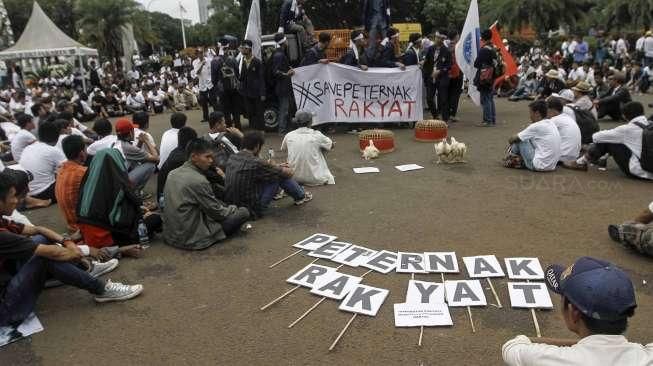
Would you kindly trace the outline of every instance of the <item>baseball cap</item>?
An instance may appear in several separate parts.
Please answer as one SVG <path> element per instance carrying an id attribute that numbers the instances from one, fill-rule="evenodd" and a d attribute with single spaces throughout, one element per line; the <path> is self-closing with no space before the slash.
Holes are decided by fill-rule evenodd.
<path id="1" fill-rule="evenodd" d="M 139 126 L 134 124 L 128 119 L 123 118 L 118 120 L 117 121 L 115 127 L 116 133 L 120 135 L 122 135 L 130 133 L 133 129 L 138 127 Z"/>
<path id="2" fill-rule="evenodd" d="M 567 268 L 558 264 L 547 267 L 545 274 L 546 285 L 550 290 L 565 297 L 585 315 L 593 319 L 613 321 L 625 319 L 630 311 L 637 307 L 633 285 L 627 274 L 613 264 L 602 260 L 590 257 L 581 257 L 573 264 Z"/>

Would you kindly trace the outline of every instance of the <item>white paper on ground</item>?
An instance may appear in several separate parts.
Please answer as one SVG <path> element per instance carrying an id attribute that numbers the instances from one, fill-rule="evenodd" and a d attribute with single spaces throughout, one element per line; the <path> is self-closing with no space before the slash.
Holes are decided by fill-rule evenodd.
<path id="1" fill-rule="evenodd" d="M 505 263 L 509 279 L 526 280 L 539 280 L 544 279 L 544 273 L 538 258 L 532 257 L 517 257 L 513 258 L 504 258 Z"/>
<path id="2" fill-rule="evenodd" d="M 445 303 L 445 291 L 444 284 L 424 281 L 410 280 L 408 285 L 405 303 L 422 304 Z"/>
<path id="3" fill-rule="evenodd" d="M 355 288 L 350 291 L 339 307 L 340 310 L 367 315 L 371 316 L 375 316 L 385 300 L 389 292 L 389 290 L 359 284 Z"/>
<path id="4" fill-rule="evenodd" d="M 316 233 L 305 239 L 299 242 L 292 245 L 292 247 L 310 251 L 313 251 L 326 244 L 338 238 L 329 234 Z"/>
<path id="5" fill-rule="evenodd" d="M 426 266 L 423 253 L 398 252 L 397 266 L 396 271 L 398 273 L 427 273 Z"/>
<path id="6" fill-rule="evenodd" d="M 439 304 L 420 304 L 405 303 L 401 304 L 394 304 L 394 309 L 395 327 L 436 326 L 452 326 L 453 324 L 448 307 L 445 303 Z"/>
<path id="7" fill-rule="evenodd" d="M 314 294 L 332 299 L 341 300 L 354 288 L 362 281 L 362 278 L 337 272 L 333 272 L 318 279 L 310 292 Z"/>
<path id="8" fill-rule="evenodd" d="M 512 308 L 538 308 L 551 309 L 553 306 L 549 293 L 545 284 L 540 282 L 508 282 L 508 289 Z"/>
<path id="9" fill-rule="evenodd" d="M 377 254 L 377 251 L 367 248 L 359 246 L 353 245 L 338 254 L 329 260 L 331 260 L 340 264 L 343 264 L 354 267 L 357 267 L 365 263 L 375 255 Z"/>
<path id="10" fill-rule="evenodd" d="M 481 306 L 487 306 L 487 301 L 483 289 L 479 280 L 472 280 L 448 281 L 445 281 L 445 292 L 448 304 L 452 307 Z"/>
<path id="11" fill-rule="evenodd" d="M 33 312 L 16 328 L 7 326 L 3 327 L 0 327 L 0 347 L 4 346 L 8 344 L 29 336 L 36 333 L 43 331 L 44 329 L 42 325 L 39 320 Z"/>
<path id="12" fill-rule="evenodd" d="M 405 172 L 410 171 L 423 169 L 424 167 L 421 166 L 416 164 L 405 164 L 407 165 L 403 165 L 395 166 L 396 169 L 402 172 Z"/>
<path id="13" fill-rule="evenodd" d="M 492 255 L 484 255 L 482 256 L 463 257 L 463 261 L 465 265 L 470 278 L 480 278 L 501 277 L 505 276 L 502 268 L 496 256 Z"/>
<path id="14" fill-rule="evenodd" d="M 289 283 L 305 287 L 311 288 L 314 286 L 318 279 L 328 274 L 337 271 L 334 267 L 323 266 L 315 264 L 310 264 L 305 267 L 290 277 L 286 281 Z"/>
<path id="15" fill-rule="evenodd" d="M 353 168 L 354 173 L 359 174 L 375 173 L 379 173 L 380 171 L 380 169 L 376 167 L 361 167 L 359 168 Z"/>

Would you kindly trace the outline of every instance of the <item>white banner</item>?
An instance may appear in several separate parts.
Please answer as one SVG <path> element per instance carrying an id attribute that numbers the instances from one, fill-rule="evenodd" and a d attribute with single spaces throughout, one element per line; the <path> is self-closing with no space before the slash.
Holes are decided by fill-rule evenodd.
<path id="1" fill-rule="evenodd" d="M 478 106 L 480 105 L 480 93 L 473 84 L 473 81 L 476 73 L 476 69 L 474 63 L 477 57 L 480 46 L 480 30 L 477 0 L 471 0 L 465 23 L 458 42 L 455 48 L 455 53 L 456 61 L 468 81 L 469 79 L 468 94 L 474 103 Z"/>
<path id="2" fill-rule="evenodd" d="M 313 125 L 331 122 L 347 122 L 351 123 L 366 122 L 415 122 L 423 119 L 422 74 L 418 66 L 410 66 L 404 71 L 392 68 L 371 68 L 365 71 L 352 67 L 333 63 L 312 65 L 296 69 L 292 81 L 297 108 L 314 114 Z"/>

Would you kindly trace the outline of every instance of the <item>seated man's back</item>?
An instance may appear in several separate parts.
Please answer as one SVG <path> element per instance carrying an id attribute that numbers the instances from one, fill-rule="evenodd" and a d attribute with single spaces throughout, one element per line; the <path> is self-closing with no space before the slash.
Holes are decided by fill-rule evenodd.
<path id="1" fill-rule="evenodd" d="M 288 162 L 294 173 L 293 177 L 298 183 L 308 185 L 314 185 L 335 184 L 334 178 L 328 167 L 324 152 L 331 150 L 333 146 L 332 140 L 320 132 L 307 127 L 302 127 L 287 134 L 282 143 L 281 150 L 288 150 Z M 305 123 L 310 124 L 313 115 L 301 111 L 296 114 L 295 123 L 303 124 Z"/>

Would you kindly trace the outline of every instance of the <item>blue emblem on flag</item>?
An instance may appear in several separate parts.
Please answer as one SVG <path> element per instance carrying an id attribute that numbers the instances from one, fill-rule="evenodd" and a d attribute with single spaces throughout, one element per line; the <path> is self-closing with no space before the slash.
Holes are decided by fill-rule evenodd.
<path id="1" fill-rule="evenodd" d="M 464 40 L 463 47 L 463 53 L 465 60 L 467 64 L 471 64 L 472 63 L 473 41 L 472 37 L 472 33 L 471 32 L 466 35 L 466 36 Z"/>

